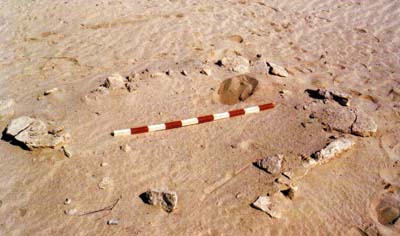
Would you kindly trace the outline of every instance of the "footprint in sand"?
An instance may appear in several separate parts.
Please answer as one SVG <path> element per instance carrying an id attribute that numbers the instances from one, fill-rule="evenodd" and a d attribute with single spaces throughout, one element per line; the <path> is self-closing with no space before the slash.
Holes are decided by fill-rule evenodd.
<path id="1" fill-rule="evenodd" d="M 245 100 L 251 96 L 254 92 L 258 84 L 258 80 L 252 77 L 245 75 L 240 75 L 225 80 L 221 83 L 218 90 L 213 94 L 215 100 L 221 102 L 222 104 L 233 105 Z"/>

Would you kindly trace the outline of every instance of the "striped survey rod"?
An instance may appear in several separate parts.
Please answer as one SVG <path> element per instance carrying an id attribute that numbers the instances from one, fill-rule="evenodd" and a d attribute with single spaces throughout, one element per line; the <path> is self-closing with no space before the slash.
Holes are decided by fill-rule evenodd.
<path id="1" fill-rule="evenodd" d="M 276 106 L 272 103 L 271 103 L 261 105 L 248 107 L 243 109 L 239 109 L 221 113 L 218 113 L 211 115 L 200 116 L 200 117 L 181 120 L 164 123 L 138 127 L 134 128 L 118 130 L 113 131 L 113 136 L 131 135 L 150 132 L 178 128 L 198 124 L 224 119 L 235 117 L 237 116 L 250 114 L 254 113 L 258 113 L 265 110 L 274 108 Z"/>

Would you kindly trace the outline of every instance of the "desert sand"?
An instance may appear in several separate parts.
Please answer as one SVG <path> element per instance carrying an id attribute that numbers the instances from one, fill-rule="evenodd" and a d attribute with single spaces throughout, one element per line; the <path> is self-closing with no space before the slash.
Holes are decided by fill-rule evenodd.
<path id="1" fill-rule="evenodd" d="M 0 4 L 0 98 L 4 108 L 0 123 L 3 136 L 0 145 L 0 235 L 211 235 L 400 235 L 399 208 L 393 205 L 400 203 L 400 2 L 392 0 L 337 1 L 333 0 L 241 0 L 97 1 L 3 0 Z M 276 108 L 260 113 L 171 130 L 128 136 L 113 137 L 112 130 L 159 123 L 221 112 L 271 102 L 275 103 Z M 7 138 L 6 130 L 12 120 L 22 116 L 38 119 L 65 132 L 68 136 L 64 144 L 53 147 L 28 148 Z M 151 188 L 176 192 L 178 198 L 176 209 L 170 212 L 144 202 L 139 196 Z M 260 196 L 273 196 L 280 194 L 282 177 L 293 188 L 294 194 L 280 196 L 273 207 L 280 211 L 280 218 L 275 218 L 251 205 Z M 326 161 L 320 162 L 316 153 L 338 138 L 350 139 L 355 145 Z M 243 96 L 232 99 L 221 86 L 226 79 L 245 75 L 256 89 L 238 87 Z M 341 105 L 335 99 L 311 96 L 307 91 L 318 89 L 336 90 L 351 96 L 348 106 Z M 272 174 L 254 165 L 257 160 L 279 154 L 283 156 L 280 173 Z M 377 130 L 363 137 L 353 128 L 360 111 L 377 125 Z M 116 87 L 103 85 L 106 79 L 117 73 L 122 76 L 125 84 Z M 273 75 L 269 62 L 282 67 L 287 77 Z M 317 163 L 311 168 L 310 161 Z"/>

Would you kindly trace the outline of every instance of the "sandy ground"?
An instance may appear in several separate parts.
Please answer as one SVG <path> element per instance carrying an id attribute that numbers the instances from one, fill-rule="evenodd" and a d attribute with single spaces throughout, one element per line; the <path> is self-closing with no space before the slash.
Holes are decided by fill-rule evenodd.
<path id="1" fill-rule="evenodd" d="M 4 1 L 0 5 L 0 97 L 15 99 L 15 115 L 0 120 L 0 127 L 3 131 L 11 119 L 25 115 L 60 124 L 71 134 L 71 140 L 66 144 L 74 156 L 67 158 L 57 149 L 25 150 L 4 140 L 0 140 L 0 235 L 348 235 L 356 227 L 370 235 L 396 235 L 400 229 L 381 225 L 374 216 L 371 204 L 385 188 L 379 175 L 380 169 L 389 167 L 400 168 L 400 2 L 389 0 L 371 1 L 302 0 L 292 1 L 243 0 L 97 1 Z M 337 88 L 352 95 L 351 107 L 362 108 L 379 126 L 373 137 L 361 137 L 345 134 L 356 142 L 355 147 L 334 160 L 310 170 L 307 175 L 295 180 L 298 190 L 279 220 L 249 206 L 258 196 L 274 192 L 274 177 L 250 164 L 263 156 L 281 153 L 285 157 L 283 171 L 302 171 L 302 154 L 307 156 L 324 147 L 332 135 L 339 136 L 344 134 L 325 130 L 322 124 L 309 118 L 310 111 L 302 107 L 316 101 L 303 91 L 320 87 Z M 112 137 L 112 130 L 215 113 L 275 101 L 277 108 L 259 114 L 168 131 L 125 137 Z M 258 86 L 253 95 L 243 102 L 224 106 L 212 98 L 222 80 L 238 74 L 214 63 L 219 57 L 230 53 L 239 54 L 251 61 L 250 75 L 258 80 Z M 142 203 L 139 195 L 150 188 L 171 189 L 179 194 L 178 209 L 169 214 L 159 208 Z M 135 91 L 129 92 L 125 89 L 96 92 L 107 76 L 114 73 L 127 76 L 135 74 Z M 270 75 L 259 63 L 271 61 L 288 68 L 289 76 L 285 78 Z M 121 198 L 113 210 L 82 216 L 78 215 L 108 206 Z M 99 189 L 98 184 L 106 176 L 112 181 L 105 189 Z M 119 218 L 119 224 L 114 226 L 105 224 L 111 218 Z M 44 97 L 42 92 L 55 87 L 60 90 Z M 64 211 L 73 208 L 79 210 L 77 215 L 65 215 Z M 199 73 L 205 67 L 213 72 L 209 76 Z M 129 153 L 120 149 L 128 144 L 132 149 Z M 64 198 L 71 198 L 71 205 L 64 205 Z M 153 76 L 169 71 L 170 76 Z M 184 69 L 188 76 L 180 74 Z"/>

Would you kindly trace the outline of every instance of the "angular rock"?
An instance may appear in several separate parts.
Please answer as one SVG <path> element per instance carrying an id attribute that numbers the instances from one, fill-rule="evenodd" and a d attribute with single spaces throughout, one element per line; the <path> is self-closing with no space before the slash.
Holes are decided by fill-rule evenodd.
<path id="1" fill-rule="evenodd" d="M 105 189 L 109 186 L 112 185 L 113 181 L 112 181 L 111 177 L 107 177 L 109 176 L 102 178 L 102 180 L 98 183 L 98 187 L 101 189 Z"/>
<path id="2" fill-rule="evenodd" d="M 212 72 L 211 69 L 207 68 L 204 68 L 200 70 L 200 73 L 203 74 L 207 76 L 211 76 Z"/>
<path id="3" fill-rule="evenodd" d="M 344 138 L 338 138 L 327 145 L 326 147 L 319 151 L 314 154 L 314 156 L 319 162 L 323 162 L 328 161 L 333 158 L 344 152 L 348 150 L 355 144 L 352 140 Z"/>
<path id="4" fill-rule="evenodd" d="M 284 208 L 284 206 L 287 200 L 286 201 L 285 197 L 279 192 L 270 197 L 271 196 L 259 196 L 252 204 L 253 207 L 267 213 L 270 217 L 275 218 L 281 218 Z"/>
<path id="5" fill-rule="evenodd" d="M 377 125 L 373 119 L 366 114 L 366 113 L 359 109 L 357 109 L 356 112 L 356 119 L 351 128 L 351 133 L 359 136 L 366 137 L 372 136 L 377 130 Z"/>
<path id="6" fill-rule="evenodd" d="M 157 206 L 161 206 L 165 211 L 169 213 L 176 209 L 178 198 L 176 192 L 168 191 L 163 191 L 154 189 L 150 189 L 143 194 L 143 200 L 148 204 Z"/>
<path id="7" fill-rule="evenodd" d="M 71 158 L 73 154 L 72 153 L 69 149 L 70 148 L 65 147 L 67 146 L 62 146 L 62 151 L 63 149 L 64 154 L 67 158 Z"/>
<path id="8" fill-rule="evenodd" d="M 350 104 L 351 98 L 352 98 L 350 94 L 336 90 L 330 90 L 321 88 L 319 89 L 314 90 L 310 89 L 307 89 L 306 92 L 308 92 L 311 97 L 318 99 L 331 99 L 339 103 L 340 105 L 345 106 L 349 106 Z"/>
<path id="9" fill-rule="evenodd" d="M 269 72 L 270 74 L 282 77 L 287 77 L 288 75 L 288 74 L 287 70 L 283 67 L 273 63 L 269 62 L 267 62 L 267 65 L 270 67 Z"/>
<path id="10" fill-rule="evenodd" d="M 116 73 L 107 78 L 104 83 L 104 87 L 111 89 L 120 89 L 125 88 L 125 83 L 124 79 L 120 74 Z"/>
<path id="11" fill-rule="evenodd" d="M 379 171 L 379 175 L 385 182 L 389 184 L 397 187 L 400 188 L 400 168 L 393 167 L 391 168 L 386 168 L 382 169 Z"/>
<path id="12" fill-rule="evenodd" d="M 269 173 L 275 175 L 275 174 L 279 174 L 281 170 L 283 158 L 283 155 L 279 154 L 271 156 L 269 156 L 259 160 L 255 163 L 257 167 L 264 170 Z"/>
<path id="13" fill-rule="evenodd" d="M 0 100 L 0 118 L 4 116 L 10 116 L 14 115 L 14 112 L 13 107 L 15 103 L 13 99 L 7 99 L 3 100 Z"/>
<path id="14" fill-rule="evenodd" d="M 54 134 L 50 133 L 46 123 L 38 119 L 31 118 L 31 117 L 24 116 L 12 120 L 8 126 L 6 132 L 7 135 L 11 136 L 15 140 L 26 145 L 29 149 L 40 148 L 53 148 L 65 142 L 66 140 L 66 135 L 59 133 Z"/>
<path id="15" fill-rule="evenodd" d="M 112 218 L 114 219 L 111 219 L 107 221 L 107 225 L 118 225 L 119 223 L 119 219 L 118 219 Z"/>
<path id="16" fill-rule="evenodd" d="M 232 71 L 237 72 L 240 74 L 245 74 L 249 72 L 250 63 L 248 59 L 242 56 L 227 56 L 229 57 L 225 57 L 218 62 L 219 64 L 230 68 Z"/>
<path id="17" fill-rule="evenodd" d="M 26 116 L 22 116 L 15 119 L 11 120 L 10 124 L 7 127 L 6 134 L 12 136 L 16 136 L 16 135 L 24 130 L 32 124 L 35 120 L 35 119 Z"/>
<path id="18" fill-rule="evenodd" d="M 350 102 L 352 97 L 351 96 L 351 95 L 344 92 L 339 91 L 335 90 L 331 90 L 330 92 L 329 90 L 331 97 L 332 95 L 333 100 L 334 100 L 340 104 L 340 105 L 345 106 L 350 106 Z"/>
<path id="19" fill-rule="evenodd" d="M 377 218 L 377 219 L 381 224 L 386 225 L 393 225 L 400 217 L 400 192 L 387 192 L 383 194 L 382 194 L 378 200 L 378 201 L 374 208 Z"/>
<path id="20" fill-rule="evenodd" d="M 68 215 L 74 215 L 78 213 L 78 210 L 74 208 L 73 209 L 69 209 L 64 211 L 65 214 Z"/>
<path id="21" fill-rule="evenodd" d="M 49 95 L 59 90 L 58 88 L 51 88 L 53 89 L 46 90 L 44 93 L 45 96 Z"/>
<path id="22" fill-rule="evenodd" d="M 334 108 L 328 107 L 319 111 L 315 111 L 311 113 L 310 117 L 312 118 L 316 118 L 324 125 L 330 130 L 334 130 L 345 133 L 349 133 L 351 132 L 351 128 L 353 124 L 356 119 L 356 115 L 354 110 L 346 107 L 338 107 Z"/>

